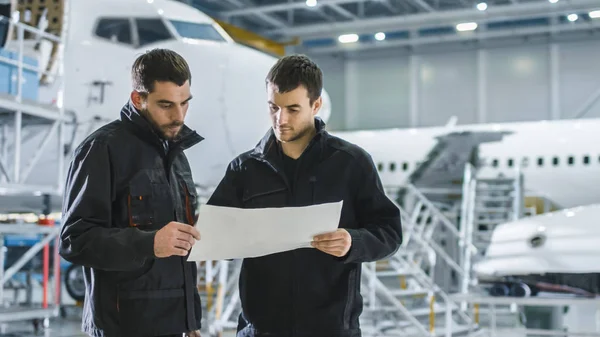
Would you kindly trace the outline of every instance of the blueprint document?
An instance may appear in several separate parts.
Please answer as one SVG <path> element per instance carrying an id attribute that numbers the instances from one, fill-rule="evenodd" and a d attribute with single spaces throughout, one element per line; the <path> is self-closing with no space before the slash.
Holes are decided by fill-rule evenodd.
<path id="1" fill-rule="evenodd" d="M 343 201 L 302 207 L 267 208 L 255 209 L 245 209 L 204 205 L 200 207 L 199 219 L 196 226 L 202 238 L 194 244 L 187 261 L 199 261 L 246 258 L 255 257 L 301 248 L 312 248 L 311 244 L 312 238 L 316 235 L 335 231 L 338 229 Z"/>

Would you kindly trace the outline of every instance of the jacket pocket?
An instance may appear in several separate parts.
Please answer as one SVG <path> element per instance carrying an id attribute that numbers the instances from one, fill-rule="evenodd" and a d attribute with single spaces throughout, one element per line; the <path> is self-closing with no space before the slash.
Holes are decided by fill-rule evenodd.
<path id="1" fill-rule="evenodd" d="M 134 227 L 138 227 L 141 229 L 148 229 L 152 228 L 155 222 L 155 216 L 153 207 L 152 184 L 138 181 L 132 181 L 129 185 L 129 192 L 127 196 L 127 203 L 129 226 Z"/>
<path id="2" fill-rule="evenodd" d="M 160 290 L 165 289 L 183 289 L 184 285 L 184 276 L 182 258 L 178 256 L 172 256 L 164 258 L 155 258 L 149 266 L 132 273 L 122 273 L 119 284 L 119 290 L 127 292 Z"/>
<path id="3" fill-rule="evenodd" d="M 152 177 L 154 175 L 153 171 L 144 169 L 136 173 L 128 183 L 128 191 L 126 196 L 128 225 L 132 227 L 137 227 L 142 230 L 150 230 L 159 229 L 171 220 L 173 212 L 173 208 L 170 185 L 166 182 Z"/>
<path id="4" fill-rule="evenodd" d="M 185 215 L 186 221 L 189 225 L 194 226 L 198 220 L 199 214 L 199 196 L 196 187 L 191 180 L 183 178 L 182 188 L 184 192 L 184 199 Z"/>
<path id="5" fill-rule="evenodd" d="M 119 291 L 118 298 L 118 311 L 119 325 L 121 329 L 121 335 L 126 336 L 150 336 L 159 335 L 176 334 L 184 332 L 186 328 L 186 307 L 185 294 L 183 289 L 162 289 L 160 290 L 149 290 Z"/>

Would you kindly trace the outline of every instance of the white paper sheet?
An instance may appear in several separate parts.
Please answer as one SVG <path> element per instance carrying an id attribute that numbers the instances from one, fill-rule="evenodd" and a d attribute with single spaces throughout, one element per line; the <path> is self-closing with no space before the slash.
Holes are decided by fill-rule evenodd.
<path id="1" fill-rule="evenodd" d="M 204 205 L 200 206 L 199 219 L 196 226 L 202 238 L 194 244 L 187 261 L 203 261 L 257 257 L 300 248 L 312 248 L 311 244 L 312 238 L 316 235 L 335 231 L 338 229 L 343 201 L 328 203 L 303 207 L 293 207 L 250 209 L 244 209 Z"/>

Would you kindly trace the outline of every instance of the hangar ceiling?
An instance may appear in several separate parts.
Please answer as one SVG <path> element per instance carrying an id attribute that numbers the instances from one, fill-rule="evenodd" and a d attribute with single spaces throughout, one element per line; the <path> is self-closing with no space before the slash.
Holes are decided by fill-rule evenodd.
<path id="1" fill-rule="evenodd" d="M 300 42 L 300 49 L 314 53 L 347 50 L 357 50 L 463 41 L 480 41 L 519 36 L 559 36 L 572 33 L 587 34 L 600 32 L 600 0 L 379 0 L 180 0 L 188 3 L 223 21 L 239 26 L 279 42 L 286 42 L 298 38 Z"/>

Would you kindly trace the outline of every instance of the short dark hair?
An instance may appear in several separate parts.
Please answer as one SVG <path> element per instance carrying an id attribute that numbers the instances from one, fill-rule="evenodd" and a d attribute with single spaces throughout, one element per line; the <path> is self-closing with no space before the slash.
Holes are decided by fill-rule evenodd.
<path id="1" fill-rule="evenodd" d="M 266 78 L 266 82 L 276 85 L 281 93 L 292 91 L 302 84 L 307 90 L 311 106 L 321 95 L 323 84 L 323 77 L 321 69 L 311 60 L 307 56 L 300 54 L 282 56 L 270 70 Z"/>
<path id="2" fill-rule="evenodd" d="M 172 82 L 181 87 L 188 79 L 191 85 L 191 73 L 187 62 L 182 56 L 171 50 L 167 49 L 153 49 L 138 57 L 133 64 L 131 72 L 133 89 L 142 93 L 151 93 L 154 89 L 154 84 L 156 81 L 161 82 Z"/>

